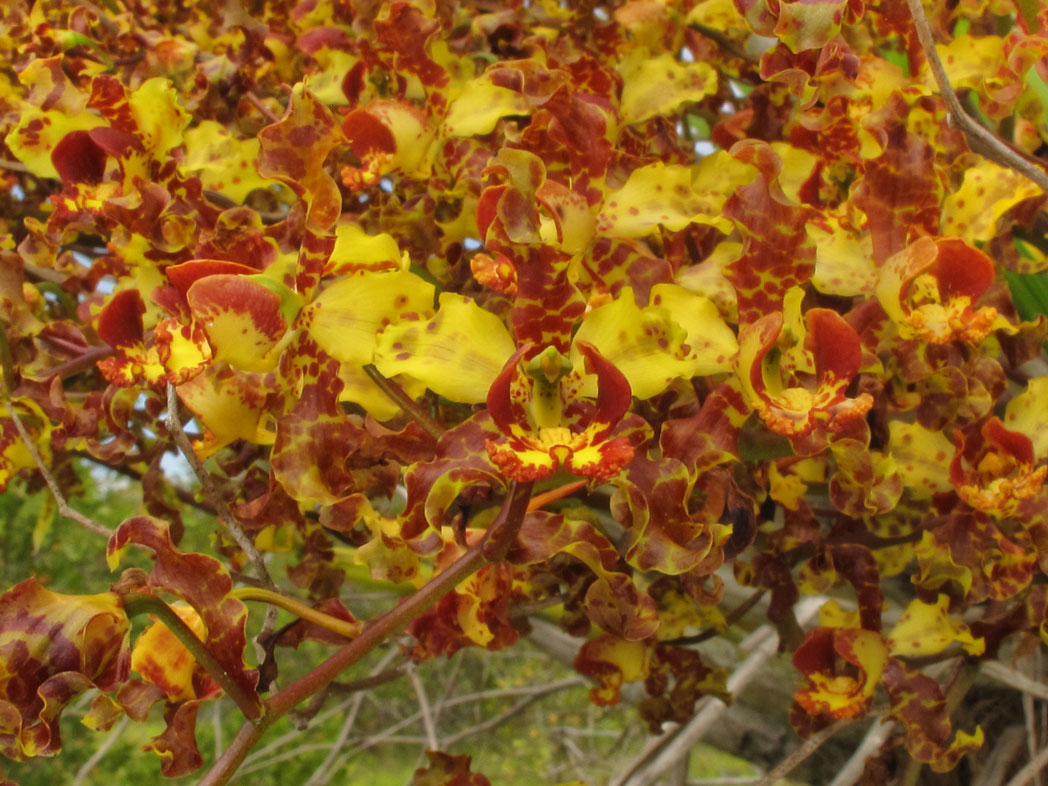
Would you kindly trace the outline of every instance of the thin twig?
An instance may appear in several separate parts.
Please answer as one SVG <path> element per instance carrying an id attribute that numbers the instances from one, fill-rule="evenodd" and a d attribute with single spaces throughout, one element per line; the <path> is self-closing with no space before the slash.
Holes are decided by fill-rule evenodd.
<path id="1" fill-rule="evenodd" d="M 69 506 L 56 481 L 44 463 L 40 454 L 27 432 L 12 403 L 8 401 L 7 406 L 8 412 L 26 447 L 42 475 L 58 506 L 58 510 L 61 515 L 92 531 L 109 538 L 114 534 L 112 530 L 84 515 Z"/>
<path id="2" fill-rule="evenodd" d="M 156 617 L 178 640 L 187 649 L 194 659 L 219 685 L 249 720 L 256 720 L 260 717 L 261 704 L 257 696 L 245 689 L 214 656 L 205 644 L 171 606 L 155 595 L 144 593 L 129 593 L 122 598 L 125 611 L 129 617 L 141 614 L 150 614 Z"/>
<path id="3" fill-rule="evenodd" d="M 987 661 L 981 665 L 980 673 L 1017 690 L 1048 702 L 1048 685 L 1035 680 L 996 661 Z"/>
<path id="4" fill-rule="evenodd" d="M 252 563 L 259 578 L 267 589 L 275 593 L 280 594 L 269 574 L 263 559 L 252 541 L 243 530 L 233 516 L 227 502 L 219 492 L 210 473 L 203 465 L 184 430 L 178 415 L 179 402 L 175 387 L 169 384 L 167 390 L 167 400 L 168 410 L 166 420 L 166 427 L 199 481 L 204 495 L 215 509 L 219 521 Z M 276 609 L 271 609 L 274 621 L 276 616 Z M 271 614 L 267 613 L 267 621 Z"/>
<path id="5" fill-rule="evenodd" d="M 91 368 L 100 360 L 115 354 L 115 350 L 108 346 L 97 346 L 88 348 L 78 355 L 64 362 L 50 368 L 40 376 L 49 377 L 57 376 L 64 380 Z"/>
<path id="6" fill-rule="evenodd" d="M 444 747 L 448 748 L 465 738 L 491 730 L 506 722 L 531 704 L 552 693 L 569 687 L 580 686 L 584 684 L 582 680 L 575 678 L 543 686 L 530 686 L 515 690 L 518 694 L 522 691 L 529 691 L 530 695 L 519 701 L 502 713 L 468 729 L 459 732 L 444 740 Z M 398 731 L 416 722 L 422 713 L 417 712 L 412 715 L 402 719 L 380 732 L 354 741 L 355 747 L 346 752 L 336 767 L 335 771 L 341 768 L 351 758 L 376 745 L 393 743 L 421 745 L 427 743 L 423 738 L 415 737 L 395 736 Z M 496 693 L 509 693 L 509 691 L 489 691 L 480 693 L 472 694 L 474 698 Z M 457 697 L 451 703 L 460 704 L 463 697 Z"/>
<path id="7" fill-rule="evenodd" d="M 563 680 L 561 683 L 542 687 L 543 689 L 521 699 L 509 708 L 501 713 L 484 721 L 478 725 L 459 732 L 445 739 L 445 746 L 449 748 L 456 743 L 470 736 L 489 731 L 499 726 L 520 713 L 529 706 L 550 694 L 569 687 Z"/>
<path id="8" fill-rule="evenodd" d="M 0 159 L 0 168 L 16 172 L 27 174 L 33 174 L 28 167 L 21 163 L 4 159 Z"/>
<path id="9" fill-rule="evenodd" d="M 740 620 L 747 613 L 758 604 L 765 594 L 767 590 L 759 589 L 753 593 L 728 614 L 725 618 L 725 625 L 721 628 L 712 628 L 695 635 L 683 636 L 661 642 L 661 644 L 668 646 L 681 646 L 702 643 L 720 634 Z"/>
<path id="10" fill-rule="evenodd" d="M 1025 786 L 1032 781 L 1035 776 L 1048 764 L 1048 747 L 1043 749 L 1006 784 L 1006 786 Z"/>
<path id="11" fill-rule="evenodd" d="M 295 750 L 301 750 L 301 744 L 298 742 L 306 729 L 306 725 L 296 727 L 254 751 L 245 760 L 244 765 L 238 772 L 236 777 L 241 777 L 252 771 L 268 766 L 271 760 L 266 758 L 285 745 L 291 743 L 296 743 Z M 336 716 L 344 715 L 355 698 L 351 696 L 310 719 L 317 725 L 319 725 Z M 325 749 L 329 746 L 325 744 L 320 747 Z"/>
<path id="12" fill-rule="evenodd" d="M 853 786 L 860 778 L 863 773 L 867 759 L 874 755 L 895 730 L 897 726 L 892 722 L 875 722 L 870 728 L 860 744 L 854 751 L 846 763 L 838 772 L 829 786 Z"/>
<path id="13" fill-rule="evenodd" d="M 696 707 L 696 715 L 684 725 L 673 725 L 658 737 L 652 739 L 641 753 L 611 780 L 609 786 L 650 786 L 705 735 L 727 710 L 727 705 L 719 699 L 704 697 Z M 778 650 L 779 638 L 771 625 L 762 625 L 739 646 L 752 652 L 732 673 L 726 683 L 727 692 L 735 695 L 759 673 Z M 821 595 L 802 599 L 798 604 L 796 616 L 799 624 L 803 625 L 812 618 L 826 601 Z"/>
<path id="14" fill-rule="evenodd" d="M 118 740 L 129 724 L 129 717 L 125 714 L 99 746 L 77 771 L 72 786 L 81 786 L 100 761 Z"/>
<path id="15" fill-rule="evenodd" d="M 445 675 L 442 680 L 443 684 L 443 689 L 440 696 L 434 704 L 432 708 L 432 713 L 435 724 L 439 727 L 441 715 L 448 699 L 454 694 L 457 689 L 457 680 L 465 658 L 462 650 L 458 656 L 451 659 L 451 667 L 450 672 Z"/>
<path id="16" fill-rule="evenodd" d="M 360 693 L 352 698 L 350 708 L 336 738 L 330 745 L 330 749 L 322 762 L 314 771 L 304 786 L 320 786 L 329 780 L 329 776 L 332 772 L 332 766 L 346 742 L 353 728 L 365 695 Z"/>
<path id="17" fill-rule="evenodd" d="M 786 777 L 794 769 L 808 758 L 832 736 L 843 727 L 852 723 L 854 719 L 842 719 L 813 734 L 779 764 L 758 781 L 756 786 L 772 786 L 781 779 Z"/>
<path id="18" fill-rule="evenodd" d="M 259 723 L 246 723 L 240 730 L 222 756 L 199 782 L 198 786 L 223 786 L 231 780 L 249 752 L 273 723 L 306 699 L 323 689 L 342 673 L 396 633 L 418 618 L 463 581 L 489 561 L 486 548 L 488 541 L 517 532 L 525 515 L 534 484 L 513 482 L 502 507 L 481 541 L 469 549 L 444 570 L 434 576 L 416 592 L 378 618 L 368 623 L 358 637 L 337 651 L 326 660 L 270 697 L 266 704 L 268 712 Z"/>
<path id="19" fill-rule="evenodd" d="M 523 696 L 526 702 L 530 702 L 556 692 L 586 685 L 586 681 L 578 677 L 572 677 L 548 684 L 489 690 L 449 697 L 442 706 L 449 707 L 514 696 Z M 292 750 L 266 757 L 284 745 L 295 742 L 301 735 L 301 731 L 287 733 L 251 754 L 237 773 L 238 778 L 300 755 L 305 748 L 298 745 Z M 406 738 L 394 738 L 395 733 L 414 724 L 421 719 L 421 712 L 415 712 L 382 731 L 353 741 L 356 747 L 346 752 L 341 763 L 336 765 L 335 772 L 349 758 L 374 745 L 390 741 L 404 742 Z M 345 711 L 349 703 L 348 699 L 315 718 L 318 724 Z M 445 740 L 445 748 L 470 734 L 479 733 L 482 729 L 474 727 Z M 404 673 L 402 669 L 394 669 L 355 682 L 350 685 L 362 684 L 385 675 L 399 676 Z M 506 712 L 514 712 L 517 704 Z M 421 744 L 424 740 L 417 738 L 416 743 Z M 316 746 L 318 750 L 329 746 Z"/>
<path id="20" fill-rule="evenodd" d="M 0 366 L 2 366 L 2 378 L 7 395 L 13 395 L 14 391 L 17 386 L 17 379 L 14 367 L 14 363 L 6 333 L 6 328 L 0 327 Z"/>
<path id="21" fill-rule="evenodd" d="M 440 746 L 437 736 L 433 715 L 427 695 L 414 663 L 409 663 L 407 669 L 409 678 L 416 695 L 429 750 L 439 750 Z"/>
<path id="22" fill-rule="evenodd" d="M 1036 716 L 1035 697 L 1025 691 L 1022 695 L 1022 703 L 1024 714 L 1028 752 L 1031 759 L 1035 757 L 1038 749 L 1038 734 Z M 1039 670 L 1038 666 L 1040 662 L 1040 650 L 1036 649 L 1029 657 L 1028 662 L 1032 675 L 1036 676 Z M 1034 778 L 1034 786 L 1042 786 L 1043 782 L 1038 771 Z"/>
<path id="23" fill-rule="evenodd" d="M 350 709 L 337 737 L 324 760 L 317 768 L 306 782 L 305 786 L 318 786 L 329 781 L 335 771 L 332 766 L 345 744 L 354 725 L 365 695 L 364 691 L 360 692 L 353 697 Z M 382 673 L 399 654 L 397 650 L 393 649 L 384 656 L 372 672 L 372 676 Z"/>
<path id="24" fill-rule="evenodd" d="M 549 693 L 589 684 L 581 677 L 569 677 L 549 684 L 487 690 L 448 698 L 444 703 L 443 707 L 451 707 L 463 704 L 512 696 L 523 696 L 544 695 Z"/>
<path id="25" fill-rule="evenodd" d="M 692 22 L 688 26 L 705 37 L 711 40 L 719 46 L 723 51 L 752 65 L 759 65 L 759 59 L 753 56 L 741 49 L 723 33 L 711 27 L 697 22 Z"/>
<path id="26" fill-rule="evenodd" d="M 212 706 L 211 721 L 213 737 L 214 737 L 214 756 L 216 759 L 221 756 L 223 749 L 223 737 L 222 722 L 223 714 L 221 700 L 214 702 Z"/>
<path id="27" fill-rule="evenodd" d="M 363 370 L 382 391 L 388 397 L 399 406 L 432 437 L 438 441 L 443 434 L 445 430 L 419 406 L 395 381 L 384 376 L 373 364 L 363 365 Z"/>
<path id="28" fill-rule="evenodd" d="M 907 0 L 920 42 L 931 70 L 954 123 L 965 135 L 970 147 L 976 152 L 1004 167 L 1010 168 L 1033 182 L 1048 195 L 1048 174 L 1014 151 L 995 135 L 974 121 L 962 106 L 953 89 L 936 50 L 930 27 L 921 0 Z"/>
<path id="29" fill-rule="evenodd" d="M 330 686 L 331 691 L 343 694 L 351 694 L 366 690 L 398 679 L 406 674 L 404 668 L 398 666 L 360 679 L 348 682 L 332 682 Z"/>
<path id="30" fill-rule="evenodd" d="M 276 115 L 254 92 L 249 90 L 245 92 L 244 97 L 268 120 L 272 123 L 278 123 L 281 118 Z"/>
<path id="31" fill-rule="evenodd" d="M 71 455 L 134 481 L 141 483 L 145 474 L 125 465 L 112 465 L 85 451 L 71 451 Z M 176 485 L 167 479 L 167 486 L 181 503 L 201 511 L 211 516 L 215 516 L 215 511 L 208 501 L 198 499 L 195 493 L 186 488 Z M 257 582 L 254 578 L 231 572 L 237 581 Z"/>

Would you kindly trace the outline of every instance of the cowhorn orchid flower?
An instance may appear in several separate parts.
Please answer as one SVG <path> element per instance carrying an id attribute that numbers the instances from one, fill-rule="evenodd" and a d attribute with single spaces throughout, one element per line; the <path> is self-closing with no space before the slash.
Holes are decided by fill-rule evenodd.
<path id="1" fill-rule="evenodd" d="M 624 287 L 618 298 L 586 314 L 566 356 L 550 345 L 539 348 L 529 341 L 519 348 L 500 319 L 465 297 L 442 293 L 438 313 L 428 322 L 406 320 L 385 329 L 377 341 L 375 366 L 386 376 L 400 375 L 419 381 L 447 399 L 468 403 L 485 402 L 505 442 L 487 444 L 488 454 L 507 476 L 523 481 L 544 478 L 561 466 L 583 477 L 606 478 L 616 474 L 634 455 L 628 439 L 613 432 L 629 408 L 632 396 L 645 399 L 663 392 L 675 379 L 729 370 L 736 349 L 735 338 L 710 301 L 672 284 L 653 287 L 651 306 L 637 307 L 631 290 Z"/>
<path id="2" fill-rule="evenodd" d="M 860 369 L 862 352 L 857 333 L 840 315 L 830 309 L 810 308 L 801 322 L 800 303 L 803 292 L 795 288 L 786 295 L 783 313 L 767 314 L 740 332 L 740 348 L 736 369 L 750 403 L 770 429 L 795 441 L 816 434 L 840 432 L 852 422 L 865 416 L 874 404 L 871 395 L 863 393 L 853 398 L 846 395 L 846 390 Z"/>

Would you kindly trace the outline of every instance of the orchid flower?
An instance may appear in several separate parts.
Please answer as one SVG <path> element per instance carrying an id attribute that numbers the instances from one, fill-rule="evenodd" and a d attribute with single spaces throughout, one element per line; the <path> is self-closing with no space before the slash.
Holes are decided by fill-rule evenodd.
<path id="1" fill-rule="evenodd" d="M 959 340 L 979 342 L 994 329 L 1012 327 L 992 306 L 975 307 L 975 303 L 988 289 L 994 278 L 994 262 L 986 255 L 959 238 L 936 238 L 922 237 L 885 262 L 875 289 L 877 298 L 904 338 L 918 338 L 930 343 L 941 344 Z"/>
<path id="2" fill-rule="evenodd" d="M 1035 457 L 1031 440 L 1027 435 L 1005 429 L 999 418 L 994 417 L 983 423 L 977 435 L 955 430 L 956 452 L 950 464 L 950 478 L 962 499 L 973 507 L 999 518 L 1013 516 L 1024 500 L 1034 497 L 1040 493 L 1048 470 L 1048 466 L 1035 467 Z"/>
<path id="3" fill-rule="evenodd" d="M 836 312 L 822 308 L 808 309 L 801 324 L 800 306 L 803 290 L 794 287 L 786 296 L 783 313 L 768 314 L 743 329 L 740 334 L 740 347 L 736 370 L 751 405 L 770 429 L 793 439 L 843 431 L 852 422 L 864 417 L 873 405 L 873 398 L 865 392 L 853 398 L 844 393 L 860 369 L 862 352 L 857 332 Z"/>

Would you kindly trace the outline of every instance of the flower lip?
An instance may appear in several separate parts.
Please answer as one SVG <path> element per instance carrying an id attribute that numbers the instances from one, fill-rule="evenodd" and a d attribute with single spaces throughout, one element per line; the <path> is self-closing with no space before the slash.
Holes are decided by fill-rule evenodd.
<path id="1" fill-rule="evenodd" d="M 1014 515 L 1022 502 L 1035 496 L 1041 492 L 1048 470 L 1048 466 L 1035 467 L 1035 458 L 1032 442 L 1027 435 L 1005 429 L 999 418 L 993 417 L 983 424 L 977 435 L 966 436 L 961 430 L 954 431 L 956 451 L 950 465 L 950 478 L 962 499 L 974 508 L 999 518 Z"/>
<path id="2" fill-rule="evenodd" d="M 585 477 L 604 478 L 615 474 L 633 458 L 633 450 L 627 438 L 607 439 L 628 409 L 632 400 L 629 384 L 624 376 L 588 342 L 578 341 L 575 345 L 585 358 L 587 370 L 598 377 L 597 399 L 591 410 L 576 423 L 566 424 L 563 419 L 564 406 L 573 403 L 574 389 L 561 374 L 551 385 L 545 370 L 557 371 L 551 365 L 554 355 L 545 353 L 535 355 L 528 371 L 519 370 L 520 360 L 534 350 L 534 343 L 528 342 L 516 350 L 489 389 L 487 403 L 492 419 L 506 441 L 489 440 L 486 445 L 489 455 L 504 474 L 519 480 L 534 480 L 547 476 L 561 466 Z M 521 387 L 515 391 L 514 385 L 522 383 Z"/>
<path id="3" fill-rule="evenodd" d="M 832 628 L 820 627 L 810 632 L 793 656 L 794 665 L 808 678 L 809 686 L 796 692 L 795 699 L 811 715 L 826 714 L 834 718 L 852 718 L 864 714 L 870 707 L 875 689 L 888 658 L 888 651 L 881 635 L 875 632 L 856 628 Z"/>
<path id="4" fill-rule="evenodd" d="M 853 399 L 846 397 L 845 390 L 860 368 L 862 352 L 857 333 L 840 315 L 830 309 L 814 308 L 806 312 L 804 322 L 806 331 L 802 347 L 786 347 L 780 360 L 768 359 L 783 337 L 784 319 L 782 313 L 768 314 L 743 330 L 740 339 L 739 371 L 744 372 L 744 363 L 750 363 L 742 379 L 748 383 L 751 402 L 769 428 L 790 437 L 804 437 L 821 425 L 828 431 L 837 432 L 853 419 L 864 416 L 874 403 L 867 393 Z"/>
<path id="5" fill-rule="evenodd" d="M 876 286 L 876 296 L 904 338 L 917 338 L 932 343 L 942 344 L 954 341 L 981 341 L 1001 321 L 996 309 L 988 306 L 977 308 L 973 305 L 989 288 L 994 278 L 994 263 L 987 255 L 958 238 L 940 238 L 922 237 L 886 261 Z"/>

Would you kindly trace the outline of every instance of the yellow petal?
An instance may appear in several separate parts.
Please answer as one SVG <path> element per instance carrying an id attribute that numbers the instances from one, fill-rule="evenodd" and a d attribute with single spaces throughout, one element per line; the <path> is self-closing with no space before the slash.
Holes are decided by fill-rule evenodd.
<path id="1" fill-rule="evenodd" d="M 521 93 L 492 83 L 489 75 L 485 74 L 465 84 L 460 95 L 452 101 L 443 124 L 442 137 L 465 137 L 486 134 L 491 132 L 500 118 L 510 115 L 530 115 L 530 108 L 526 99 Z"/>
<path id="2" fill-rule="evenodd" d="M 973 637 L 967 625 L 952 621 L 948 615 L 949 599 L 947 595 L 939 594 L 936 604 L 928 604 L 916 599 L 911 602 L 888 637 L 891 654 L 897 656 L 921 656 L 938 654 L 955 641 L 960 643 L 966 652 L 972 655 L 981 655 L 985 648 L 985 639 Z"/>
<path id="3" fill-rule="evenodd" d="M 706 62 L 688 63 L 679 63 L 672 54 L 666 53 L 653 57 L 643 49 L 637 49 L 617 68 L 624 81 L 620 110 L 623 122 L 627 124 L 638 123 L 653 117 L 674 113 L 683 103 L 700 101 L 717 90 L 718 82 L 716 70 Z"/>
<path id="4" fill-rule="evenodd" d="M 252 190 L 280 185 L 278 180 L 260 177 L 255 166 L 260 146 L 257 138 L 241 139 L 234 137 L 226 127 L 212 120 L 202 120 L 199 124 L 184 133 L 186 152 L 182 162 L 182 169 L 187 173 L 198 175 L 204 188 L 221 193 L 237 203 L 242 203 Z"/>
<path id="5" fill-rule="evenodd" d="M 985 159 L 980 159 L 977 164 L 965 170 L 962 185 L 958 190 L 946 196 L 943 205 L 941 224 L 944 234 L 960 236 L 972 242 L 990 242 L 997 234 L 997 222 L 1006 212 L 1020 202 L 1040 194 L 1040 189 L 1025 177 Z"/>
<path id="6" fill-rule="evenodd" d="M 1035 457 L 1039 460 L 1048 456 L 1048 377 L 1040 376 L 1030 380 L 1025 391 L 1011 400 L 1006 407 L 1004 423 L 1007 429 L 1025 434 L 1031 439 Z"/>
<path id="7" fill-rule="evenodd" d="M 733 223 L 722 215 L 722 208 L 737 186 L 751 182 L 756 174 L 755 168 L 734 158 L 724 151 L 718 151 L 695 166 L 669 165 L 658 162 L 634 170 L 623 187 L 608 194 L 598 221 L 597 231 L 620 237 L 642 237 L 652 232 L 660 225 L 671 231 L 678 231 L 692 223 L 709 224 L 728 234 L 734 229 Z"/>
<path id="8" fill-rule="evenodd" d="M 432 305 L 434 288 L 432 284 L 409 272 L 397 270 L 390 272 L 365 272 L 340 280 L 326 289 L 308 306 L 301 311 L 298 326 L 306 329 L 323 350 L 344 363 L 359 365 L 372 363 L 377 336 L 386 326 L 416 315 L 428 313 Z"/>
<path id="9" fill-rule="evenodd" d="M 490 386 L 516 348 L 515 343 L 501 320 L 468 298 L 452 293 L 441 293 L 438 313 L 428 322 L 404 322 L 390 326 L 378 338 L 375 353 L 375 365 L 386 376 L 404 374 L 419 380 L 436 393 L 450 400 L 473 404 L 485 401 Z"/>
<path id="10" fill-rule="evenodd" d="M 618 298 L 593 310 L 584 320 L 574 339 L 589 342 L 626 377 L 630 384 L 633 395 L 639 398 L 648 398 L 665 390 L 675 379 L 693 377 L 697 372 L 699 362 L 682 348 L 688 338 L 686 332 L 672 320 L 669 310 L 661 306 L 637 307 L 631 287 L 623 287 Z M 573 348 L 572 359 L 576 369 L 581 367 L 581 355 Z"/>
<path id="11" fill-rule="evenodd" d="M 185 647 L 165 625 L 155 621 L 137 639 L 131 655 L 131 668 L 148 682 L 152 683 L 164 691 L 170 701 L 177 701 L 196 698 L 193 677 L 197 662 Z M 197 612 L 186 604 L 177 603 L 171 607 L 199 638 L 205 638 L 205 625 Z"/>
<path id="12" fill-rule="evenodd" d="M 658 284 L 651 289 L 651 305 L 666 307 L 673 321 L 686 330 L 688 344 L 691 349 L 690 357 L 694 359 L 696 364 L 695 374 L 704 376 L 730 370 L 739 346 L 735 334 L 724 322 L 716 305 L 708 298 L 694 293 L 681 286 L 670 284 Z"/>
<path id="13" fill-rule="evenodd" d="M 402 254 L 396 241 L 391 235 L 384 233 L 370 235 L 357 223 L 341 223 L 335 229 L 336 241 L 325 270 L 325 275 L 347 274 L 363 270 L 372 270 L 397 269 L 400 265 Z"/>
<path id="14" fill-rule="evenodd" d="M 190 120 L 189 114 L 178 104 L 177 93 L 168 79 L 161 77 L 152 77 L 131 92 L 128 100 L 132 114 L 137 122 L 140 134 L 153 156 L 159 159 L 183 142 L 182 132 Z"/>

